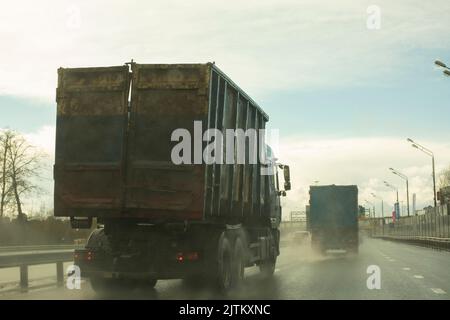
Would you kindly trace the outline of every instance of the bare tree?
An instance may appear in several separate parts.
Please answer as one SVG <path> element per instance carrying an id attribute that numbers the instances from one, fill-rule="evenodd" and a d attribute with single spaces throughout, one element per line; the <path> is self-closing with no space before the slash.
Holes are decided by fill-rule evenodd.
<path id="1" fill-rule="evenodd" d="M 22 207 L 22 197 L 33 192 L 40 192 L 41 190 L 37 183 L 40 177 L 40 173 L 42 168 L 45 155 L 36 148 L 30 145 L 23 136 L 13 131 L 6 153 L 6 165 L 9 171 L 8 175 L 10 183 L 10 193 L 13 198 L 19 221 L 24 219 L 24 213 Z"/>
<path id="2" fill-rule="evenodd" d="M 441 188 L 445 187 L 450 186 L 450 165 L 449 167 L 441 172 L 439 176 L 439 182 L 440 188 Z"/>
<path id="3" fill-rule="evenodd" d="M 0 219 L 4 216 L 7 208 L 10 203 L 11 188 L 10 179 L 10 168 L 8 158 L 8 152 L 11 141 L 14 139 L 15 133 L 10 130 L 4 130 L 0 132 Z"/>

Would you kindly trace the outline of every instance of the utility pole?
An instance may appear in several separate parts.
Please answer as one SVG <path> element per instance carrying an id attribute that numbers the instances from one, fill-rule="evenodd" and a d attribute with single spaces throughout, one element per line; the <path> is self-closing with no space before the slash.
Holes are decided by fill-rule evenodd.
<path id="1" fill-rule="evenodd" d="M 373 193 L 370 194 L 375 198 L 377 198 L 381 200 L 381 206 L 382 214 L 382 218 L 386 217 L 385 216 L 384 209 L 384 200 L 380 197 Z"/>
<path id="2" fill-rule="evenodd" d="M 432 158 L 432 170 L 433 188 L 434 204 L 435 210 L 436 212 L 437 206 L 437 201 L 436 182 L 435 164 L 435 160 L 434 153 L 430 150 L 409 138 L 406 140 L 411 143 L 413 147 L 419 150 L 428 155 Z"/>
<path id="3" fill-rule="evenodd" d="M 392 168 L 390 168 L 391 172 L 396 175 L 405 180 L 406 182 L 407 200 L 407 208 L 408 218 L 410 215 L 410 210 L 409 193 L 409 179 L 407 176 Z"/>
<path id="4" fill-rule="evenodd" d="M 401 216 L 401 214 L 399 202 L 399 195 L 398 188 L 392 185 L 386 181 L 384 181 L 384 184 L 388 187 L 396 191 L 396 201 L 395 206 L 396 210 L 395 210 L 398 215 L 399 219 Z M 398 208 L 398 212 L 397 210 Z"/>

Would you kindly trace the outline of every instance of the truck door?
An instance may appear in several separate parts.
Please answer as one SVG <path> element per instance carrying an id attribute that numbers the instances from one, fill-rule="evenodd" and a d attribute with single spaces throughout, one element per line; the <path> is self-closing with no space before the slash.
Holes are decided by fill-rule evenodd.
<path id="1" fill-rule="evenodd" d="M 123 191 L 125 142 L 128 118 L 128 98 L 130 82 L 129 66 L 116 66 L 118 67 L 58 69 L 56 144 L 54 173 L 55 187 L 55 216 L 119 216 L 123 203 Z"/>
<path id="2" fill-rule="evenodd" d="M 206 129 L 207 108 L 208 68 L 204 65 L 149 65 L 132 63 L 132 70 L 133 77 L 132 82 L 130 125 L 128 145 L 126 195 L 126 214 L 136 217 L 171 220 L 201 219 L 203 215 L 204 169 L 202 165 L 174 164 L 171 158 L 171 149 L 179 142 L 171 141 L 172 133 L 178 129 L 187 129 L 194 140 L 194 121 L 202 121 L 202 126 Z"/>

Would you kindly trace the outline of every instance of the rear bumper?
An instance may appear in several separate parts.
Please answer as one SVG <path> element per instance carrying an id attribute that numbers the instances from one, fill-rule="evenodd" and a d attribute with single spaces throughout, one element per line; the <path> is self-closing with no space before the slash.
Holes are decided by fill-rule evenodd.
<path id="1" fill-rule="evenodd" d="M 116 272 L 97 270 L 89 269 L 91 270 L 82 270 L 82 278 L 93 278 L 116 279 L 133 279 L 140 280 L 147 279 L 158 278 L 158 274 L 154 272 Z"/>
<path id="2" fill-rule="evenodd" d="M 359 235 L 357 231 L 351 230 L 328 230 L 327 232 L 323 231 L 319 231 L 313 232 L 312 237 L 312 241 L 317 244 L 320 244 L 321 249 L 338 250 L 353 248 L 357 248 L 359 245 Z"/>
<path id="3" fill-rule="evenodd" d="M 358 242 L 342 242 L 338 243 L 332 242 L 334 243 L 326 243 L 322 244 L 321 248 L 328 250 L 344 250 L 351 249 L 359 247 L 359 246 Z"/>
<path id="4" fill-rule="evenodd" d="M 85 260 L 75 259 L 75 263 L 80 269 L 82 278 L 91 278 L 96 277 L 100 278 L 121 279 L 180 279 L 185 277 L 190 274 L 196 274 L 207 271 L 205 260 L 189 261 L 181 261 L 162 259 L 154 256 L 151 263 L 146 260 L 141 258 L 115 258 L 108 256 L 100 256 L 94 252 L 92 260 Z M 76 250 L 79 257 L 89 251 L 87 250 Z"/>

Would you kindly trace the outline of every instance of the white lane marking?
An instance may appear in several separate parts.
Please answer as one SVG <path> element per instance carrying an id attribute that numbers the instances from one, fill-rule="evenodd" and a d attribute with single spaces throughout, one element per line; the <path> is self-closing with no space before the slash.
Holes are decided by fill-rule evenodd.
<path id="1" fill-rule="evenodd" d="M 414 275 L 414 278 L 419 279 L 423 279 L 425 278 L 421 275 Z"/>
<path id="2" fill-rule="evenodd" d="M 395 262 L 397 260 L 393 259 L 389 259 L 390 262 Z"/>
<path id="3" fill-rule="evenodd" d="M 408 267 L 404 267 L 403 270 L 405 271 L 409 271 L 412 269 Z"/>
<path id="4" fill-rule="evenodd" d="M 432 291 L 436 294 L 445 294 L 447 293 L 443 290 L 439 288 L 431 288 Z"/>

